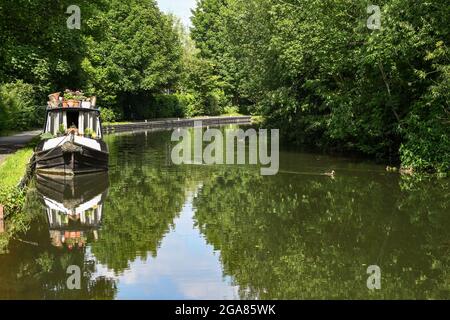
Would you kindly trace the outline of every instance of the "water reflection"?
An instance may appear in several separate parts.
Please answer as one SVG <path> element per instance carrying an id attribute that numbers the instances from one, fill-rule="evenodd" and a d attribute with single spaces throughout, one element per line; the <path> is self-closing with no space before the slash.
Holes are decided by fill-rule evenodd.
<path id="1" fill-rule="evenodd" d="M 107 277 L 94 275 L 96 268 L 96 261 L 88 257 L 88 244 L 98 238 L 101 225 L 104 202 L 108 191 L 108 175 L 99 175 L 79 177 L 68 180 L 38 176 L 35 183 L 28 194 L 27 209 L 32 221 L 29 232 L 19 235 L 10 245 L 9 254 L 0 255 L 0 264 L 2 271 L 0 275 L 0 299 L 113 299 L 117 292 L 116 282 L 112 279 Z M 77 290 L 70 290 L 67 286 L 67 270 L 69 266 L 78 266 L 81 270 L 81 288 Z"/>
<path id="2" fill-rule="evenodd" d="M 173 227 L 162 239 L 155 256 L 145 256 L 141 255 L 139 259 L 132 259 L 128 264 L 128 269 L 115 273 L 104 265 L 99 264 L 96 275 L 108 276 L 116 279 L 118 286 L 117 299 L 239 299 L 238 286 L 233 284 L 233 279 L 228 276 L 224 277 L 221 270 L 220 253 L 211 246 L 207 244 L 199 229 L 194 224 L 195 209 L 192 202 L 202 187 L 197 185 L 196 191 L 187 191 L 184 203 L 178 216 L 173 220 Z"/>
<path id="3" fill-rule="evenodd" d="M 225 274 L 231 276 L 240 287 L 241 298 L 272 299 L 382 299 L 450 299 L 450 258 L 450 226 L 448 180 L 418 180 L 387 175 L 381 171 L 360 171 L 359 168 L 333 162 L 340 174 L 334 179 L 315 174 L 312 167 L 307 175 L 304 168 L 297 174 L 281 174 L 275 177 L 265 178 L 244 170 L 227 170 L 216 174 L 206 183 L 200 196 L 193 202 L 197 209 L 195 217 L 201 230 L 210 244 L 220 252 Z M 379 265 L 382 271 L 382 290 L 371 292 L 366 287 L 368 265 Z M 284 154 L 283 158 L 289 160 L 290 154 Z M 284 170 L 294 171 L 285 164 Z"/>
<path id="4" fill-rule="evenodd" d="M 28 212 L 33 222 L 29 230 L 10 245 L 9 254 L 0 255 L 0 298 L 69 299 L 236 299 L 383 298 L 400 299 L 423 298 L 450 298 L 450 205 L 449 180 L 419 179 L 387 174 L 383 167 L 363 161 L 296 152 L 281 152 L 280 173 L 272 177 L 262 177 L 257 167 L 237 166 L 172 166 L 167 161 L 167 147 L 170 141 L 170 131 L 149 134 L 139 133 L 106 137 L 110 152 L 110 170 L 108 176 L 65 181 L 38 177 L 35 190 L 28 193 Z M 378 264 L 382 271 L 382 291 L 371 292 L 366 288 L 367 265 Z M 82 290 L 71 291 L 66 288 L 67 268 L 72 264 L 82 268 Z M 336 170 L 336 176 L 333 180 L 321 173 Z"/>
<path id="5" fill-rule="evenodd" d="M 98 240 L 98 232 L 102 218 L 103 204 L 108 194 L 109 181 L 107 173 L 101 173 L 99 174 L 73 177 L 67 180 L 63 177 L 54 177 L 38 175 L 36 181 L 36 187 L 44 203 L 49 226 L 50 237 L 54 246 L 61 248 L 66 247 L 70 250 L 77 247 L 80 248 L 85 246 L 89 237 Z"/>

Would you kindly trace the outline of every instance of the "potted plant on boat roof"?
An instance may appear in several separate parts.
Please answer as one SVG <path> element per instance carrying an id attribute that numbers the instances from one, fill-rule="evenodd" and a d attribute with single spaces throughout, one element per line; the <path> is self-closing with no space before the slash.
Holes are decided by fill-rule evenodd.
<path id="1" fill-rule="evenodd" d="M 92 129 L 88 128 L 87 127 L 84 131 L 84 137 L 89 138 L 93 138 L 94 132 Z"/>
<path id="2" fill-rule="evenodd" d="M 64 125 L 65 124 L 61 124 L 59 127 L 58 134 L 58 136 L 62 136 L 66 134 L 66 129 Z"/>
<path id="3" fill-rule="evenodd" d="M 48 96 L 49 100 L 48 103 L 49 107 L 53 108 L 57 108 L 59 104 L 60 92 L 55 93 L 51 94 Z"/>
<path id="4" fill-rule="evenodd" d="M 68 107 L 74 107 L 75 100 L 75 96 L 72 91 L 67 89 L 64 94 L 64 99 L 67 104 Z"/>
<path id="5" fill-rule="evenodd" d="M 91 103 L 89 99 L 85 99 L 87 100 L 83 100 L 81 103 L 81 107 L 83 108 L 87 108 L 87 109 L 91 108 Z"/>
<path id="6" fill-rule="evenodd" d="M 87 98 L 83 95 L 82 91 L 72 91 L 67 89 L 65 92 L 64 97 L 67 101 L 68 106 L 71 107 L 79 107 L 82 100 L 86 99 Z"/>
<path id="7" fill-rule="evenodd" d="M 91 97 L 90 98 L 91 107 L 94 108 L 95 108 L 96 104 L 96 100 L 97 100 L 96 96 L 93 96 Z"/>
<path id="8" fill-rule="evenodd" d="M 48 96 L 49 98 L 49 100 L 54 100 L 58 101 L 61 93 L 59 92 L 55 93 L 53 93 Z"/>
<path id="9" fill-rule="evenodd" d="M 91 109 L 89 108 L 94 108 L 96 103 L 96 97 L 94 96 L 90 96 L 92 97 L 87 97 L 81 102 L 82 108 L 86 108 Z"/>

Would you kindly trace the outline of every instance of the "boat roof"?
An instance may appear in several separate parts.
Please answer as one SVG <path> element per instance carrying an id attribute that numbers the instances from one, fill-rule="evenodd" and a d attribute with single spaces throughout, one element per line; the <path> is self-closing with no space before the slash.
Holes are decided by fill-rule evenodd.
<path id="1" fill-rule="evenodd" d="M 47 108 L 48 113 L 49 112 L 68 111 L 75 111 L 92 112 L 96 112 L 100 113 L 100 110 L 95 108 L 91 108 L 73 107 L 57 107 L 55 108 Z"/>

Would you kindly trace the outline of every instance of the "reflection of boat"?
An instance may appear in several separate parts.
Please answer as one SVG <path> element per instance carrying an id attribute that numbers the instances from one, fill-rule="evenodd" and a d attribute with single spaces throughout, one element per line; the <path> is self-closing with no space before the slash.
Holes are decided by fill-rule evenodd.
<path id="1" fill-rule="evenodd" d="M 108 163 L 109 155 L 107 145 L 102 139 L 102 134 L 99 110 L 88 108 L 59 108 L 47 108 L 47 117 L 44 132 L 47 139 L 38 144 L 35 154 L 36 158 L 36 172 L 57 175 L 76 175 L 104 171 L 108 171 Z"/>
<path id="2" fill-rule="evenodd" d="M 107 193 L 109 182 L 107 173 L 99 173 L 97 174 L 78 176 L 66 181 L 61 177 L 37 176 L 37 190 L 41 194 L 46 210 L 52 244 L 58 247 L 62 247 L 65 245 L 70 249 L 74 247 L 82 247 L 86 244 L 88 237 L 92 235 L 94 239 L 98 239 L 98 230 L 101 224 L 103 206 Z"/>

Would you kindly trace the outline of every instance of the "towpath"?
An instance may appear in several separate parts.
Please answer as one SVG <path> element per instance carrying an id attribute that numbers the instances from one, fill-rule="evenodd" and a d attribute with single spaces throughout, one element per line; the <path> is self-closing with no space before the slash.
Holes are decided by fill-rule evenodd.
<path id="1" fill-rule="evenodd" d="M 16 134 L 10 136 L 0 137 L 0 165 L 8 155 L 22 148 L 28 144 L 33 138 L 39 135 L 43 131 L 39 130 L 35 130 L 31 131 L 27 131 Z"/>

